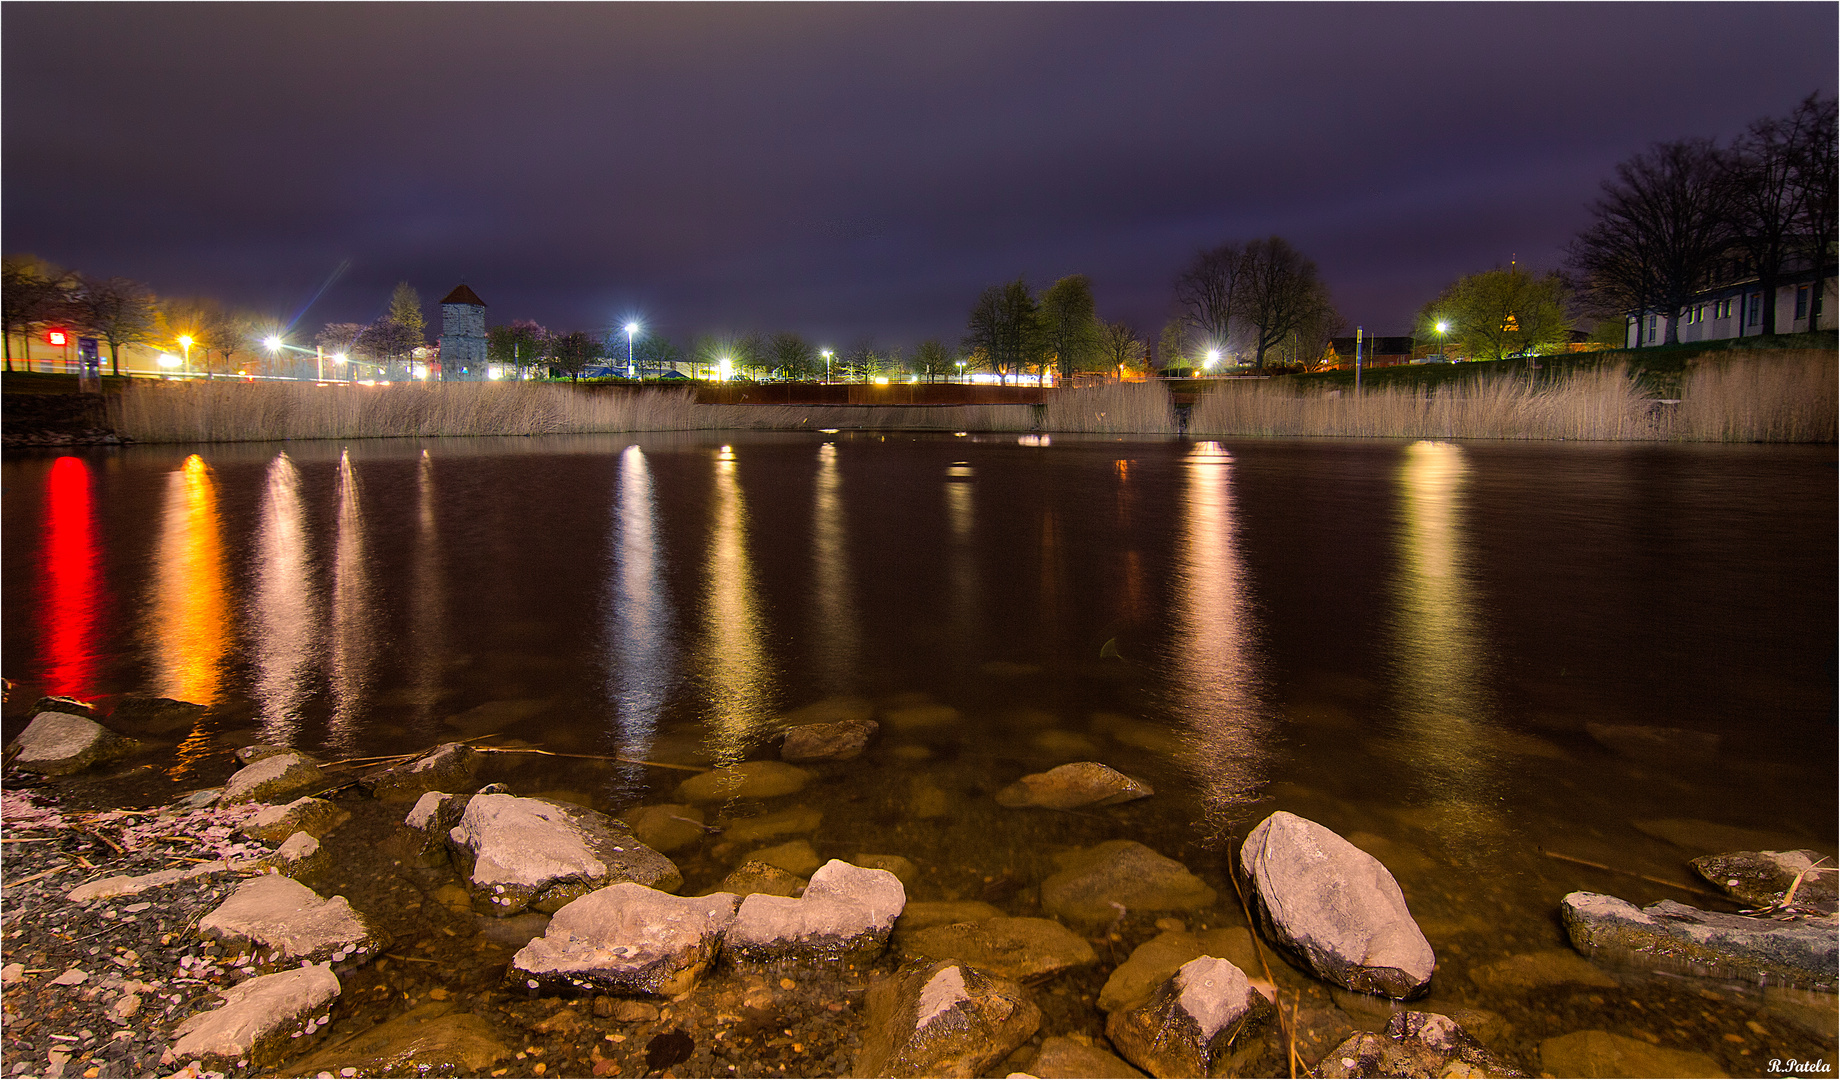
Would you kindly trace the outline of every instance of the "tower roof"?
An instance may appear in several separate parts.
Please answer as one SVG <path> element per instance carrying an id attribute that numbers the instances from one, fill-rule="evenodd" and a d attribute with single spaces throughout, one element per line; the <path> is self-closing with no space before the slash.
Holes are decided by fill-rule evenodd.
<path id="1" fill-rule="evenodd" d="M 464 283 L 459 285 L 446 296 L 440 303 L 444 305 L 457 304 L 483 307 L 488 306 Z"/>

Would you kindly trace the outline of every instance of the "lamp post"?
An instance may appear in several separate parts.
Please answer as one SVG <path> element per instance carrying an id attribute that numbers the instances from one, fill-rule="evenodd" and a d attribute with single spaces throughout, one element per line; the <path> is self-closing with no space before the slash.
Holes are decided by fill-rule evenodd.
<path id="1" fill-rule="evenodd" d="M 962 385 L 965 381 L 967 362 L 963 360 L 955 361 L 958 371 L 959 381 Z"/>
<path id="2" fill-rule="evenodd" d="M 188 335 L 181 335 L 177 339 L 184 353 L 184 359 L 187 370 L 189 371 L 189 351 L 194 339 Z"/>
<path id="3" fill-rule="evenodd" d="M 341 352 L 334 355 L 334 361 L 343 368 L 348 362 L 350 357 L 345 353 Z M 348 373 L 346 380 L 349 384 L 351 380 Z"/>
<path id="4" fill-rule="evenodd" d="M 826 366 L 825 375 L 825 381 L 827 385 L 831 380 L 831 362 L 833 354 L 831 350 L 822 350 L 821 355 L 825 361 Z"/>
<path id="5" fill-rule="evenodd" d="M 1220 358 L 1220 352 L 1217 348 L 1208 350 L 1204 364 L 1204 370 L 1211 371 L 1218 362 Z"/>
<path id="6" fill-rule="evenodd" d="M 630 322 L 624 326 L 624 330 L 628 338 L 629 350 L 629 357 L 627 378 L 631 379 L 635 377 L 634 352 L 634 336 L 639 329 L 639 325 L 635 322 Z"/>
<path id="7" fill-rule="evenodd" d="M 724 356 L 719 358 L 718 365 L 718 382 L 726 383 L 729 379 L 732 372 L 732 363 L 730 357 Z"/>
<path id="8" fill-rule="evenodd" d="M 264 343 L 271 355 L 271 367 L 278 369 L 279 353 L 283 344 L 281 338 L 277 335 L 270 335 L 265 338 Z"/>
<path id="9" fill-rule="evenodd" d="M 1446 339 L 1448 327 L 1447 322 L 1441 320 L 1436 323 L 1435 328 L 1440 340 L 1439 349 L 1440 360 L 1448 361 Z"/>

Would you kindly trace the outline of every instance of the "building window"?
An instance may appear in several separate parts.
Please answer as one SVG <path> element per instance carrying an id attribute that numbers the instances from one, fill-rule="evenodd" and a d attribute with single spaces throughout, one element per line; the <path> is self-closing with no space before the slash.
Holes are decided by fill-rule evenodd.
<path id="1" fill-rule="evenodd" d="M 1760 325 L 1762 293 L 1750 293 L 1749 298 L 1749 309 L 1746 321 L 1751 326 Z"/>
<path id="2" fill-rule="evenodd" d="M 1809 288 L 1805 286 L 1798 288 L 1796 294 L 1794 319 L 1799 320 L 1806 318 L 1808 308 Z"/>
<path id="3" fill-rule="evenodd" d="M 1729 298 L 1720 300 L 1715 303 L 1715 319 L 1726 319 L 1730 317 L 1731 300 Z"/>
<path id="4" fill-rule="evenodd" d="M 1647 332 L 1647 340 L 1651 342 L 1656 341 L 1658 316 L 1651 314 L 1649 318 Z"/>

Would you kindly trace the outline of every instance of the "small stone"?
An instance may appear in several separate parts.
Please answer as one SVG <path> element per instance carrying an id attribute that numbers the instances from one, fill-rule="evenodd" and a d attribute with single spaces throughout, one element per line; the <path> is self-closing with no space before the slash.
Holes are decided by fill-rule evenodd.
<path id="1" fill-rule="evenodd" d="M 73 967 L 51 980 L 49 984 L 57 986 L 77 986 L 83 984 L 89 977 L 87 973 L 79 968 Z"/>
<path id="2" fill-rule="evenodd" d="M 34 717 L 14 742 L 12 765 L 23 770 L 48 775 L 67 775 L 82 771 L 94 765 L 134 753 L 141 745 L 135 740 L 115 733 L 84 716 L 58 712 L 42 712 Z"/>
<path id="3" fill-rule="evenodd" d="M 1055 856 L 1062 869 L 1041 883 L 1041 901 L 1044 911 L 1082 926 L 1105 925 L 1118 918 L 1120 905 L 1128 911 L 1192 910 L 1211 906 L 1217 898 L 1216 892 L 1179 864 L 1134 841 L 1113 839 L 1088 849 Z"/>
<path id="4" fill-rule="evenodd" d="M 892 976 L 871 982 L 867 996 L 865 1030 L 852 1075 L 884 1077 L 973 1077 L 982 1075 L 1031 1037 L 1040 1025 L 1041 1013 L 1020 985 L 954 962 L 906 964 Z"/>
<path id="5" fill-rule="evenodd" d="M 226 783 L 220 801 L 225 804 L 247 801 L 273 801 L 322 784 L 325 778 L 315 762 L 304 754 L 291 750 L 262 758 L 233 774 Z"/>
<path id="6" fill-rule="evenodd" d="M 880 727 L 871 719 L 841 721 L 829 724 L 815 724 L 792 728 L 786 732 L 781 750 L 784 761 L 796 763 L 851 760 L 859 756 Z"/>
<path id="7" fill-rule="evenodd" d="M 758 893 L 787 897 L 796 896 L 807 884 L 807 880 L 778 867 L 749 859 L 728 874 L 714 891 L 744 897 Z"/>
<path id="8" fill-rule="evenodd" d="M 1108 806 L 1143 798 L 1154 793 L 1149 786 L 1097 762 L 1085 761 L 1063 765 L 1043 773 L 1026 775 L 995 794 L 998 805 L 1011 808 L 1038 807 L 1063 810 L 1086 806 Z"/>
<path id="9" fill-rule="evenodd" d="M 755 851 L 748 856 L 748 860 L 774 866 L 798 877 L 809 877 L 823 862 L 808 841 L 801 839 L 776 846 Z"/>
<path id="10" fill-rule="evenodd" d="M 899 855 L 887 855 L 859 853 L 851 860 L 852 864 L 866 868 L 885 870 L 893 874 L 906 886 L 911 885 L 918 872 L 918 868 L 911 860 Z"/>

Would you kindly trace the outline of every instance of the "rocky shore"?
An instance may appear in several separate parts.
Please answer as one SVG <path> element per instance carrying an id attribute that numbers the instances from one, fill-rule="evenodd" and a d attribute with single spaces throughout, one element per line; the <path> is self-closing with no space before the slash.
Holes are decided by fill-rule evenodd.
<path id="1" fill-rule="evenodd" d="M 971 896 L 941 888 L 907 852 L 819 852 L 811 841 L 823 815 L 800 796 L 883 736 L 954 722 L 947 706 L 805 709 L 753 760 L 715 768 L 677 767 L 664 799 L 605 813 L 560 794 L 494 781 L 495 763 L 523 748 L 455 740 L 402 758 L 327 761 L 285 746 L 225 746 L 221 784 L 143 806 L 100 805 L 87 776 L 108 776 L 148 732 L 204 710 L 182 702 L 130 698 L 106 714 L 82 701 L 43 699 L 9 750 L 0 832 L 4 845 L 4 1042 L 5 1076 L 1269 1076 L 1721 1075 L 1768 1072 L 1747 1036 L 1781 1059 L 1834 1061 L 1836 901 L 1831 862 L 1807 851 L 1708 852 L 1695 869 L 1730 900 L 1710 909 L 1575 891 L 1553 914 L 1573 945 L 1446 972 L 1436 927 L 1421 926 L 1384 859 L 1308 817 L 1269 812 L 1213 866 L 1187 865 L 1125 835 L 1053 851 L 1040 879 Z M 987 796 L 992 813 L 1091 813 L 1158 797 L 1147 783 L 1091 759 L 1025 775 Z M 1538 1031 L 1507 1017 L 1506 999 L 1533 1004 Z M 1636 1037 L 1607 1029 L 1610 1016 L 1647 1016 Z M 921 820 L 943 792 L 902 793 Z"/>

